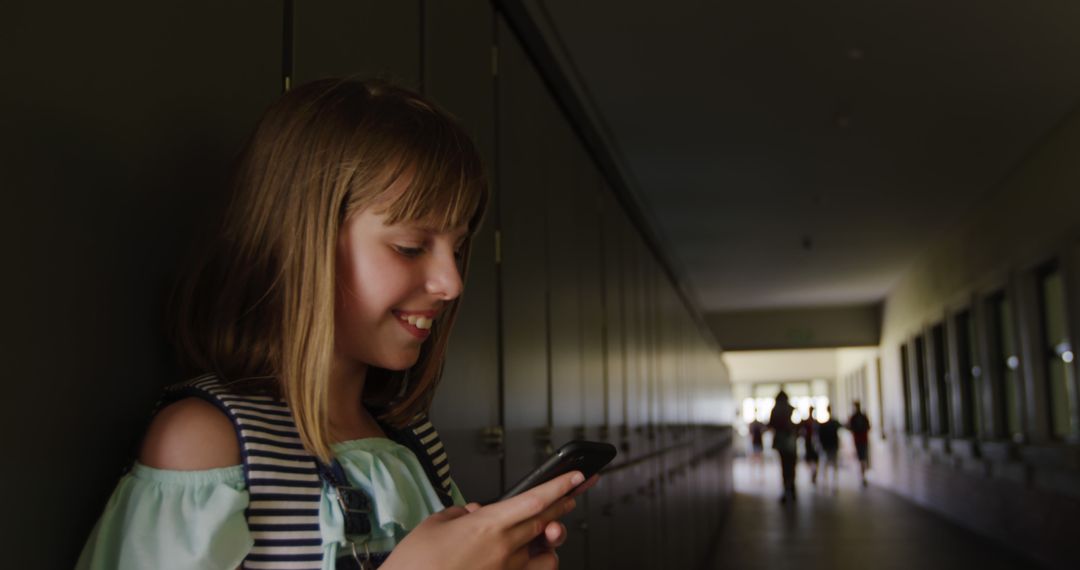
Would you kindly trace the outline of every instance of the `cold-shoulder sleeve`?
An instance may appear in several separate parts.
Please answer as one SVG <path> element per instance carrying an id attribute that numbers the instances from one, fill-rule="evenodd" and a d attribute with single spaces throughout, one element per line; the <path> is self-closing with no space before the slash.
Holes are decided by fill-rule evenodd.
<path id="1" fill-rule="evenodd" d="M 76 568 L 80 570 L 118 569 L 233 569 L 238 568 L 253 544 L 244 515 L 249 500 L 241 466 L 197 471 L 160 470 L 137 464 L 120 481 L 84 547 Z"/>

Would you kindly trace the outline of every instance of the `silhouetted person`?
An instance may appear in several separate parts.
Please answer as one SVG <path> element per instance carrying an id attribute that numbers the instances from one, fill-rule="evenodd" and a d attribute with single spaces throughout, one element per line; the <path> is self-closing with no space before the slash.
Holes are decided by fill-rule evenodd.
<path id="1" fill-rule="evenodd" d="M 756 409 L 755 411 L 755 418 L 749 425 L 749 433 L 751 440 L 751 464 L 756 466 L 760 469 L 763 462 L 763 437 L 766 430 L 766 426 L 756 418 Z"/>
<path id="2" fill-rule="evenodd" d="M 817 439 L 818 425 L 817 421 L 814 417 L 814 407 L 809 407 L 809 415 L 799 425 L 799 435 L 804 439 L 804 459 L 811 470 L 811 482 L 816 485 L 818 472 L 818 466 L 819 456 L 817 448 Z"/>
<path id="3" fill-rule="evenodd" d="M 868 466 L 868 434 L 870 427 L 870 422 L 866 415 L 862 413 L 860 401 L 855 400 L 853 404 L 855 411 L 849 419 L 847 427 L 852 433 L 857 455 L 860 463 L 860 473 L 863 486 L 867 485 L 866 473 Z"/>
<path id="4" fill-rule="evenodd" d="M 824 456 L 823 475 L 827 486 L 829 479 L 829 472 L 832 471 L 832 486 L 834 489 L 838 487 L 838 460 L 839 438 L 839 430 L 841 426 L 832 414 L 831 406 L 827 406 L 827 411 L 829 415 L 829 419 L 819 424 L 818 429 L 818 440 L 821 450 L 821 452 Z"/>
<path id="5" fill-rule="evenodd" d="M 777 394 L 775 405 L 771 413 L 768 426 L 774 433 L 772 446 L 780 454 L 784 492 L 780 500 L 781 502 L 794 501 L 795 493 L 796 435 L 795 426 L 791 419 L 793 409 L 789 402 L 787 394 L 782 390 Z"/>

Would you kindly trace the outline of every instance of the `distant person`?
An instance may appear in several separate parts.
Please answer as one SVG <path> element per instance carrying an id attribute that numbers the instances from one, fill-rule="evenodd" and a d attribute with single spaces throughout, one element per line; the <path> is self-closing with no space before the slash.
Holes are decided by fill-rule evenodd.
<path id="1" fill-rule="evenodd" d="M 755 409 L 755 418 L 749 425 L 749 433 L 751 441 L 751 456 L 750 454 L 751 465 L 756 465 L 760 471 L 763 461 L 763 452 L 764 446 L 763 437 L 766 430 L 766 425 L 757 419 Z"/>
<path id="2" fill-rule="evenodd" d="M 849 419 L 847 426 L 852 434 L 860 467 L 861 482 L 863 486 L 867 486 L 866 472 L 868 468 L 868 433 L 870 429 L 870 422 L 866 415 L 862 413 L 861 404 L 858 400 L 854 400 L 853 405 L 855 411 Z"/>
<path id="3" fill-rule="evenodd" d="M 816 485 L 817 481 L 819 456 L 817 448 L 817 441 L 818 425 L 814 415 L 815 408 L 811 406 L 809 409 L 809 415 L 799 425 L 799 435 L 804 439 L 804 459 L 811 472 L 811 480 L 812 484 Z"/>
<path id="4" fill-rule="evenodd" d="M 784 491 L 780 499 L 781 504 L 795 500 L 795 465 L 797 460 L 796 445 L 796 430 L 791 418 L 794 409 L 789 403 L 788 395 L 782 389 L 776 396 L 775 405 L 771 412 L 768 427 L 774 433 L 772 445 L 780 456 Z"/>
<path id="5" fill-rule="evenodd" d="M 825 485 L 828 486 L 830 470 L 832 474 L 832 489 L 838 488 L 838 465 L 839 431 L 841 425 L 832 414 L 831 406 L 827 406 L 828 419 L 818 425 L 818 440 L 821 452 L 824 456 L 824 464 L 822 468 Z"/>

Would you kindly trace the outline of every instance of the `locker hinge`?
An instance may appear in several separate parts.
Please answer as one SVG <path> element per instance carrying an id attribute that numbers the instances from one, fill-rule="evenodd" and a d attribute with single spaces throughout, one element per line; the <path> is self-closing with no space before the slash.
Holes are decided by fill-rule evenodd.
<path id="1" fill-rule="evenodd" d="M 494 256 L 496 264 L 501 264 L 501 230 L 495 230 L 494 235 Z"/>
<path id="2" fill-rule="evenodd" d="M 492 76 L 498 76 L 499 53 L 497 45 L 491 45 L 491 66 Z"/>

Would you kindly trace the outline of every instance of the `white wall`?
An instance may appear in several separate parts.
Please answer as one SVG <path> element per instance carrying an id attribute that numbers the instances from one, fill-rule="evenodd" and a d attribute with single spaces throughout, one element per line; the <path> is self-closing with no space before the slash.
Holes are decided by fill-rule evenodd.
<path id="1" fill-rule="evenodd" d="M 1025 525 L 1016 521 L 1072 521 L 1080 498 L 1080 462 L 1062 459 L 1079 453 L 1075 445 L 1038 443 L 1015 446 L 1006 442 L 976 442 L 901 435 L 904 411 L 900 345 L 946 316 L 947 312 L 968 305 L 995 288 L 1015 287 L 1032 267 L 1064 252 L 1075 251 L 1080 239 L 1080 163 L 1076 153 L 1080 146 L 1080 110 L 1074 110 L 1028 154 L 1012 173 L 971 207 L 969 216 L 959 220 L 920 257 L 889 294 L 884 305 L 881 351 L 886 423 L 899 436 L 873 449 L 875 481 L 963 524 L 1009 544 L 1054 567 L 1071 567 L 1075 562 L 1075 532 L 1059 532 L 1056 526 Z M 1030 391 L 1042 390 L 1045 383 L 1023 372 Z M 1078 262 L 1063 254 L 1061 264 L 1075 275 Z M 1080 295 L 1074 282 L 1066 295 L 1075 301 Z M 989 452 L 1007 447 L 1007 452 Z"/>
<path id="2" fill-rule="evenodd" d="M 727 363 L 730 374 L 730 378 L 733 383 L 749 383 L 763 381 L 785 381 L 789 380 L 828 379 L 835 378 L 837 371 L 837 349 L 801 349 L 799 350 L 774 350 L 725 352 L 723 358 Z"/>

